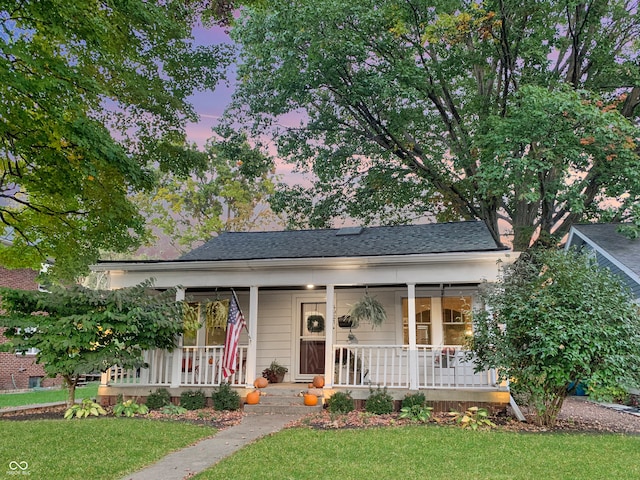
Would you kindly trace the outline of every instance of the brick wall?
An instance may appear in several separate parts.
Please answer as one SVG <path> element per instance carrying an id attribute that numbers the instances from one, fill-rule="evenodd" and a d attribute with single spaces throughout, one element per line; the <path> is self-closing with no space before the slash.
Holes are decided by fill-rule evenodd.
<path id="1" fill-rule="evenodd" d="M 29 387 L 29 377 L 43 377 L 42 386 L 47 387 L 62 384 L 62 378 L 47 378 L 43 368 L 35 363 L 35 356 L 31 355 L 18 355 L 10 353 L 0 353 L 0 390 L 21 389 L 25 389 Z M 32 270 L 24 269 L 10 270 L 0 267 L 0 287 L 6 287 L 27 290 L 35 290 L 38 286 L 36 279 L 38 272 Z M 3 329 L 0 327 L 0 344 L 7 341 L 3 334 Z"/>

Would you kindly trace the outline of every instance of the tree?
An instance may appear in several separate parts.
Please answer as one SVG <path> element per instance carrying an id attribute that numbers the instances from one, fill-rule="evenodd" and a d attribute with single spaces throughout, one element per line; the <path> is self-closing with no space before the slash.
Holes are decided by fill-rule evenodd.
<path id="1" fill-rule="evenodd" d="M 0 246 L 0 261 L 4 266 L 38 268 L 48 257 L 57 260 L 51 273 L 68 278 L 84 272 L 89 264 L 97 259 L 99 250 L 126 251 L 138 245 L 145 235 L 144 220 L 127 196 L 131 192 L 142 191 L 153 186 L 153 176 L 147 167 L 156 164 L 165 170 L 187 172 L 198 158 L 184 147 L 186 121 L 195 121 L 196 115 L 187 98 L 194 90 L 215 85 L 228 58 L 225 47 L 194 47 L 190 28 L 198 20 L 200 9 L 195 2 L 172 0 L 161 2 L 134 1 L 114 2 L 48 0 L 44 2 L 4 1 L 0 7 L 2 22 L 0 41 L 0 231 L 12 234 L 13 246 Z"/>
<path id="2" fill-rule="evenodd" d="M 521 256 L 514 264 L 503 267 L 500 282 L 487 286 L 481 296 L 486 308 L 473 312 L 474 336 L 469 342 L 477 369 L 497 368 L 501 379 L 509 380 L 512 392 L 522 395 L 532 408 L 538 424 L 553 426 L 571 385 L 578 386 L 581 382 L 588 383 L 592 390 L 604 392 L 612 388 L 637 386 L 640 379 L 640 367 L 637 360 L 640 354 L 640 308 L 632 302 L 631 295 L 608 269 L 601 268 L 587 255 L 574 252 L 534 250 Z"/>
<path id="3" fill-rule="evenodd" d="M 137 368 L 144 365 L 143 352 L 154 348 L 173 349 L 178 334 L 182 333 L 182 303 L 175 301 L 175 288 L 160 292 L 152 291 L 150 281 L 136 286 L 117 290 L 92 290 L 77 286 L 66 288 L 52 286 L 50 292 L 0 289 L 1 307 L 5 312 L 0 318 L 0 325 L 6 327 L 4 334 L 10 341 L 2 347 L 20 353 L 32 348 L 38 349 L 35 362 L 42 364 L 46 374 L 52 377 L 59 375 L 63 377 L 69 390 L 67 406 L 73 405 L 75 398 L 75 389 L 80 377 L 89 373 L 104 372 L 115 365 L 125 368 Z"/>
<path id="4" fill-rule="evenodd" d="M 186 176 L 159 172 L 158 186 L 151 195 L 141 194 L 136 197 L 136 202 L 149 219 L 149 223 L 157 228 L 171 240 L 173 246 L 182 252 L 190 250 L 195 242 L 208 240 L 215 234 L 222 231 L 243 231 L 274 223 L 278 220 L 268 207 L 267 200 L 274 190 L 274 176 L 271 159 L 261 153 L 258 147 L 251 147 L 244 136 L 229 133 L 227 138 L 212 140 L 206 145 L 205 159 L 192 175 Z"/>
<path id="5" fill-rule="evenodd" d="M 534 242 L 549 243 L 559 240 L 576 221 L 628 221 L 638 214 L 640 183 L 637 149 L 640 76 L 637 39 L 640 32 L 637 2 L 628 0 L 547 1 L 487 0 L 483 2 L 458 0 L 316 1 L 303 0 L 295 2 L 260 2 L 250 6 L 232 28 L 232 36 L 241 46 L 240 81 L 230 119 L 242 119 L 256 132 L 268 132 L 278 141 L 278 155 L 316 177 L 314 189 L 282 188 L 272 207 L 290 214 L 292 225 L 327 226 L 335 216 L 351 216 L 367 222 L 404 222 L 427 215 L 441 221 L 477 218 L 485 222 L 496 241 L 501 241 L 501 223 L 511 229 L 513 247 L 521 251 Z M 300 126 L 293 126 L 292 114 L 303 114 Z"/>

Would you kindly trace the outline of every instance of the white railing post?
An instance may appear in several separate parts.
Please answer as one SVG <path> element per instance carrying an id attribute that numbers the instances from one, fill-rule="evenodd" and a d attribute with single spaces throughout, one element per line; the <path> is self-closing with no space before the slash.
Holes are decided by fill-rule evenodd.
<path id="1" fill-rule="evenodd" d="M 245 383 L 247 387 L 251 387 L 256 376 L 257 353 L 258 311 L 258 286 L 251 286 L 250 289 L 249 312 L 248 331 L 248 345 L 246 361 L 246 367 L 244 383 Z"/>
<path id="2" fill-rule="evenodd" d="M 409 380 L 409 388 L 412 390 L 418 390 L 418 359 L 416 341 L 416 319 L 415 296 L 415 284 L 408 284 L 408 300 L 408 326 L 409 348 L 408 354 Z"/>
<path id="3" fill-rule="evenodd" d="M 183 336 L 179 334 L 177 345 L 173 352 L 172 359 L 173 361 L 171 370 L 170 385 L 171 388 L 176 388 L 180 386 L 181 382 L 182 363 L 183 355 L 182 348 L 183 350 Z M 176 293 L 176 301 L 184 301 L 185 297 L 185 289 L 181 288 L 177 288 Z"/>
<path id="4" fill-rule="evenodd" d="M 333 387 L 334 382 L 335 356 L 333 343 L 334 337 L 335 321 L 334 314 L 335 294 L 334 285 L 326 285 L 326 311 L 325 334 L 325 365 L 324 369 L 325 375 L 325 386 L 329 387 Z"/>

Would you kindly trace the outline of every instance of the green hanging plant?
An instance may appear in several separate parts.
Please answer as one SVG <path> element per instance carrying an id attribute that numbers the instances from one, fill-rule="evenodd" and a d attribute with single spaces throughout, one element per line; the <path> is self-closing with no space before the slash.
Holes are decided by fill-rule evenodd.
<path id="1" fill-rule="evenodd" d="M 229 299 L 215 301 L 206 303 L 205 320 L 206 325 L 209 330 L 216 328 L 226 329 L 228 319 Z"/>
<path id="2" fill-rule="evenodd" d="M 200 321 L 199 309 L 200 305 L 198 304 L 190 304 L 187 302 L 183 302 L 183 331 L 186 333 L 196 333 L 200 329 L 202 325 Z"/>
<path id="3" fill-rule="evenodd" d="M 367 293 L 361 300 L 352 306 L 348 314 L 352 322 L 352 328 L 356 328 L 360 322 L 370 322 L 373 328 L 380 326 L 387 318 L 386 313 L 381 303 Z"/>

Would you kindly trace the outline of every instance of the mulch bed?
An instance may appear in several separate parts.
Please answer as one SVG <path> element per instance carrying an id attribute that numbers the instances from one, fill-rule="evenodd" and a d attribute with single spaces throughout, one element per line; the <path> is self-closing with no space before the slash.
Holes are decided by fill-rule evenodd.
<path id="1" fill-rule="evenodd" d="M 555 428 L 540 427 L 530 422 L 520 422 L 506 414 L 493 416 L 491 420 L 496 424 L 498 430 L 535 433 L 558 432 L 622 433 L 640 436 L 640 418 L 627 413 L 615 411 L 592 402 L 567 399 Z M 310 414 L 290 423 L 286 427 L 302 427 L 320 430 L 339 429 L 356 429 L 410 425 L 411 421 L 399 418 L 399 413 L 384 415 L 375 415 L 361 411 L 355 411 L 342 415 L 330 414 L 326 409 L 319 413 Z M 154 411 L 143 417 L 134 418 L 146 418 L 164 421 L 177 421 L 223 429 L 239 424 L 244 416 L 243 411 L 223 412 L 207 408 L 200 410 L 189 411 L 181 415 L 169 415 Z M 61 406 L 4 413 L 0 410 L 0 420 L 16 421 L 62 419 L 67 407 Z M 436 413 L 430 418 L 429 425 L 455 425 L 454 419 L 444 413 Z M 106 409 L 111 414 L 111 408 Z"/>
<path id="2" fill-rule="evenodd" d="M 209 426 L 218 429 L 222 429 L 239 424 L 243 416 L 243 411 L 216 411 L 210 408 L 198 410 L 189 411 L 181 415 L 171 415 L 163 414 L 158 411 L 152 411 L 147 415 L 134 417 L 134 419 L 140 419 L 144 418 L 165 421 L 177 421 L 200 425 Z M 66 409 L 65 405 L 14 412 L 3 413 L 0 410 L 0 420 L 16 421 L 39 420 L 62 420 Z M 106 408 L 108 414 L 111 414 L 113 408 Z M 88 417 L 89 419 L 98 417 Z"/>

